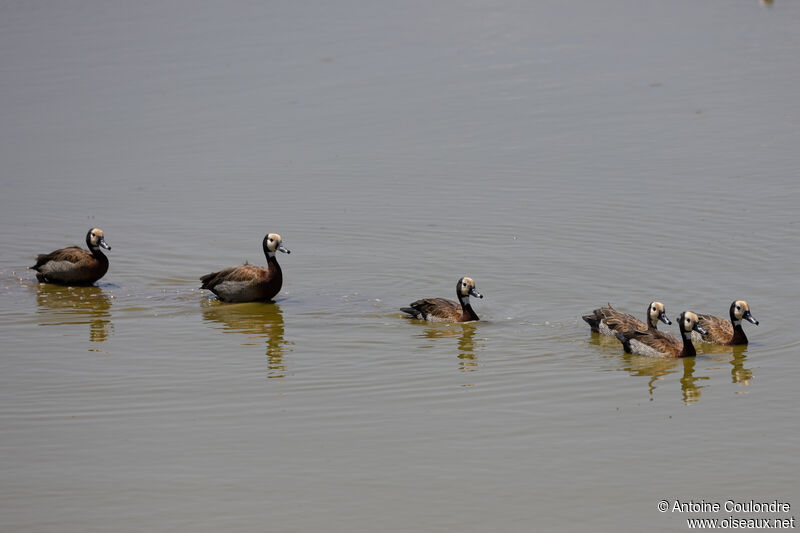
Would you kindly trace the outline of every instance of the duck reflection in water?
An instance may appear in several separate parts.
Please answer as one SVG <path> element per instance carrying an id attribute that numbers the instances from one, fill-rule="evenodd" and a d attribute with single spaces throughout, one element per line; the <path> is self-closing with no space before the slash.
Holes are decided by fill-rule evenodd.
<path id="1" fill-rule="evenodd" d="M 711 355 L 715 361 L 722 362 L 728 362 L 731 366 L 731 377 L 732 383 L 749 386 L 753 378 L 753 371 L 745 366 L 747 359 L 747 353 L 748 345 L 728 346 L 720 345 L 702 344 L 700 349 L 702 354 L 707 355 Z"/>
<path id="2" fill-rule="evenodd" d="M 746 386 L 748 386 L 753 378 L 753 370 L 745 367 L 747 346 L 735 346 L 733 349 L 733 355 L 730 363 L 732 366 L 731 370 L 732 382 Z"/>
<path id="3" fill-rule="evenodd" d="M 431 339 L 458 337 L 458 348 L 459 370 L 466 372 L 478 371 L 478 362 L 475 353 L 476 344 L 474 338 L 478 325 L 474 322 L 468 322 L 448 324 L 431 322 L 428 326 L 424 328 L 424 337 Z"/>
<path id="4" fill-rule="evenodd" d="M 702 389 L 706 387 L 699 382 L 709 380 L 711 376 L 696 376 L 697 357 L 689 357 L 677 359 L 668 359 L 644 357 L 633 354 L 624 354 L 623 359 L 625 363 L 624 369 L 634 376 L 649 376 L 649 390 L 651 402 L 653 400 L 656 387 L 663 377 L 673 373 L 680 372 L 682 366 L 683 374 L 680 380 L 683 399 L 686 403 L 696 402 L 700 400 Z M 747 353 L 747 346 L 741 346 L 729 347 L 704 345 L 700 356 L 712 356 L 715 361 L 731 363 L 731 379 L 732 383 L 748 386 L 753 378 L 753 370 L 746 367 Z"/>
<path id="5" fill-rule="evenodd" d="M 246 335 L 248 339 L 254 339 L 266 338 L 266 353 L 268 378 L 281 378 L 286 376 L 286 367 L 284 361 L 284 352 L 292 343 L 285 340 L 284 333 L 284 321 L 281 307 L 276 303 L 268 303 L 258 302 L 234 304 L 225 304 L 213 299 L 208 299 L 204 301 L 203 317 L 205 321 L 214 324 L 221 324 L 224 331 L 237 333 Z M 252 342 L 243 342 L 242 345 L 252 345 Z"/>
<path id="6" fill-rule="evenodd" d="M 698 382 L 710 379 L 709 376 L 694 377 L 696 357 L 670 358 L 648 357 L 630 353 L 621 353 L 623 363 L 622 370 L 626 371 L 632 376 L 648 377 L 648 387 L 650 400 L 655 401 L 655 392 L 660 383 L 666 376 L 684 371 L 680 380 L 682 397 L 684 402 L 689 403 L 700 401 L 702 386 Z M 600 346 L 617 349 L 619 345 L 614 343 L 617 339 L 597 334 L 593 334 L 588 342 Z"/>
<path id="7" fill-rule="evenodd" d="M 105 342 L 113 331 L 113 324 L 110 319 L 110 310 L 112 298 L 100 286 L 67 286 L 41 283 L 36 286 L 39 322 L 41 326 L 85 324 L 89 324 L 89 341 L 94 342 Z"/>
<path id="8" fill-rule="evenodd" d="M 704 380 L 709 380 L 710 376 L 694 376 L 695 366 L 697 361 L 696 357 L 688 357 L 682 359 L 683 367 L 683 376 L 680 381 L 683 395 L 683 400 L 687 403 L 696 402 L 700 400 L 702 387 L 697 382 Z"/>
<path id="9" fill-rule="evenodd" d="M 623 370 L 627 371 L 632 376 L 638 376 L 649 377 L 648 385 L 650 400 L 654 400 L 655 391 L 661 380 L 666 376 L 683 371 L 680 380 L 683 402 L 690 403 L 700 401 L 702 387 L 698 382 L 708 380 L 709 376 L 695 376 L 696 357 L 689 357 L 676 359 L 654 358 L 625 353 L 622 357 L 624 362 Z"/>

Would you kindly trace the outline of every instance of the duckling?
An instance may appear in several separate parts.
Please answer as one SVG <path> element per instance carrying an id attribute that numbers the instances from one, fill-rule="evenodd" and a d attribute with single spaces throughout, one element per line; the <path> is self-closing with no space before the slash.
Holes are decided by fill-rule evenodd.
<path id="1" fill-rule="evenodd" d="M 668 325 L 672 323 L 665 313 L 665 306 L 662 302 L 653 301 L 648 306 L 647 311 L 648 325 L 631 315 L 619 312 L 609 305 L 596 309 L 590 314 L 582 317 L 590 326 L 592 332 L 600 333 L 604 335 L 613 336 L 619 331 L 625 331 L 631 329 L 644 331 L 649 330 L 657 330 L 657 325 L 659 320 Z"/>
<path id="2" fill-rule="evenodd" d="M 731 303 L 729 311 L 730 321 L 708 314 L 698 314 L 700 325 L 709 332 L 703 335 L 693 332 L 692 337 L 693 341 L 724 345 L 743 345 L 748 344 L 748 339 L 742 327 L 742 319 L 746 320 L 757 326 L 760 323 L 751 314 L 749 306 L 747 302 L 743 300 L 737 300 Z"/>
<path id="3" fill-rule="evenodd" d="M 86 241 L 89 251 L 76 246 L 62 248 L 47 254 L 37 255 L 36 264 L 29 268 L 37 271 L 36 277 L 39 282 L 67 285 L 90 285 L 104 276 L 108 269 L 109 264 L 108 259 L 99 248 L 112 249 L 105 241 L 103 231 L 98 228 L 92 228 L 87 232 Z"/>
<path id="4" fill-rule="evenodd" d="M 691 339 L 691 332 L 696 331 L 704 335 L 707 331 L 700 326 L 698 316 L 690 311 L 685 311 L 679 317 L 678 321 L 683 343 L 672 336 L 657 330 L 640 331 L 632 330 L 617 332 L 615 336 L 622 342 L 625 352 L 652 357 L 664 357 L 671 358 L 696 356 L 696 352 Z"/>
<path id="5" fill-rule="evenodd" d="M 289 250 L 282 245 L 282 239 L 280 235 L 271 233 L 264 237 L 262 244 L 263 250 L 267 259 L 267 268 L 247 263 L 208 274 L 201 277 L 202 284 L 201 289 L 207 289 L 211 291 L 221 300 L 225 302 L 244 302 L 270 300 L 279 292 L 282 286 L 282 272 L 275 256 L 276 251 L 290 254 Z"/>
<path id="6" fill-rule="evenodd" d="M 430 321 L 453 322 L 461 322 L 476 321 L 480 319 L 471 306 L 469 299 L 470 295 L 483 299 L 483 295 L 476 291 L 475 283 L 470 277 L 463 277 L 458 280 L 456 290 L 459 302 L 443 298 L 431 298 L 421 299 L 411 303 L 409 307 L 399 309 L 414 318 Z"/>

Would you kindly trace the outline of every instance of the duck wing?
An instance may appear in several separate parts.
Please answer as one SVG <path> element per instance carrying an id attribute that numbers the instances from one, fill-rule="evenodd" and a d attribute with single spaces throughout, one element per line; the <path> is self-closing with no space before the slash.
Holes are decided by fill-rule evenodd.
<path id="1" fill-rule="evenodd" d="M 594 310 L 591 314 L 583 316 L 583 320 L 589 324 L 593 331 L 598 332 L 602 321 L 611 330 L 617 332 L 625 332 L 631 330 L 638 330 L 645 331 L 648 329 L 645 323 L 637 319 L 632 315 L 620 312 L 609 305 Z"/>
<path id="2" fill-rule="evenodd" d="M 646 324 L 631 315 L 617 311 L 610 306 L 598 310 L 609 328 L 616 331 L 625 331 L 632 330 L 645 331 L 648 329 Z"/>
<path id="3" fill-rule="evenodd" d="M 37 256 L 35 265 L 30 268 L 38 271 L 42 266 L 51 261 L 58 262 L 64 261 L 75 264 L 92 259 L 92 254 L 86 250 L 76 246 L 72 246 L 56 250 L 48 254 L 41 254 Z"/>
<path id="4" fill-rule="evenodd" d="M 734 336 L 734 328 L 730 321 L 722 318 L 707 314 L 698 314 L 699 321 L 698 322 L 701 327 L 707 330 L 708 334 L 701 334 L 701 338 L 705 341 L 710 342 L 727 342 Z"/>
<path id="5" fill-rule="evenodd" d="M 462 310 L 460 304 L 451 300 L 443 298 L 429 298 L 418 300 L 410 304 L 410 309 L 414 309 L 415 313 L 409 313 L 424 319 L 430 316 L 446 320 L 457 320 L 461 315 Z M 403 309 L 406 313 L 408 308 Z"/>
<path id="6" fill-rule="evenodd" d="M 683 342 L 668 334 L 658 330 L 649 330 L 643 331 L 637 330 L 633 330 L 617 335 L 623 343 L 627 352 L 630 345 L 628 344 L 631 340 L 635 340 L 662 354 L 673 356 L 681 352 L 683 348 Z M 624 337 L 624 340 L 619 337 Z M 625 340 L 629 341 L 626 344 Z"/>
<path id="7" fill-rule="evenodd" d="M 201 289 L 212 289 L 219 284 L 226 281 L 241 282 L 254 281 L 266 275 L 267 271 L 265 268 L 257 265 L 244 264 L 208 274 L 201 277 L 202 284 Z"/>

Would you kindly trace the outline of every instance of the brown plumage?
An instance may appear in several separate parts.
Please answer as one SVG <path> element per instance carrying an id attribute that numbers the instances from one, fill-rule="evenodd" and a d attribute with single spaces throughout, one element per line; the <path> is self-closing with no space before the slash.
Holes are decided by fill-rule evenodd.
<path id="1" fill-rule="evenodd" d="M 112 249 L 105 241 L 103 232 L 98 228 L 92 228 L 87 232 L 86 241 L 89 251 L 76 246 L 68 247 L 56 250 L 48 254 L 41 254 L 37 256 L 36 264 L 29 268 L 37 271 L 36 276 L 39 282 L 69 285 L 90 285 L 104 276 L 108 269 L 109 264 L 108 259 L 99 248 Z"/>
<path id="2" fill-rule="evenodd" d="M 469 299 L 470 295 L 483 299 L 482 295 L 475 290 L 475 283 L 470 277 L 463 277 L 458 280 L 456 289 L 459 302 L 443 298 L 430 298 L 418 300 L 410 304 L 411 305 L 400 309 L 414 318 L 431 321 L 454 322 L 461 322 L 476 321 L 480 319 L 471 306 Z"/>
<path id="3" fill-rule="evenodd" d="M 691 334 L 694 341 L 725 345 L 741 345 L 748 344 L 748 339 L 742 327 L 742 318 L 756 325 L 760 323 L 751 315 L 749 306 L 747 302 L 743 300 L 737 300 L 731 303 L 729 311 L 730 320 L 726 320 L 722 318 L 707 314 L 698 314 L 699 322 L 702 327 L 707 330 L 706 334 L 701 335 L 697 333 Z"/>
<path id="4" fill-rule="evenodd" d="M 691 339 L 691 332 L 696 331 L 700 333 L 706 332 L 699 324 L 698 317 L 694 312 L 686 311 L 680 315 L 678 320 L 682 341 L 658 330 L 652 330 L 644 331 L 632 330 L 617 333 L 616 337 L 622 342 L 625 352 L 654 357 L 666 357 L 671 358 L 696 356 L 696 352 Z"/>
<path id="5" fill-rule="evenodd" d="M 613 336 L 618 332 L 632 330 L 636 330 L 645 331 L 650 329 L 657 330 L 657 325 L 659 320 L 667 324 L 671 324 L 665 313 L 665 306 L 660 302 L 654 301 L 648 305 L 646 313 L 648 320 L 647 324 L 628 314 L 617 311 L 610 305 L 596 309 L 591 314 L 582 316 L 582 319 L 590 325 L 592 332 L 600 333 L 606 335 Z"/>
<path id="6" fill-rule="evenodd" d="M 202 282 L 201 289 L 209 289 L 221 300 L 227 302 L 241 302 L 269 300 L 278 294 L 282 286 L 282 271 L 275 257 L 275 252 L 279 251 L 287 254 L 292 252 L 283 246 L 281 237 L 277 234 L 269 234 L 264 237 L 262 244 L 263 250 L 267 259 L 267 268 L 247 263 L 208 274 L 199 278 Z"/>

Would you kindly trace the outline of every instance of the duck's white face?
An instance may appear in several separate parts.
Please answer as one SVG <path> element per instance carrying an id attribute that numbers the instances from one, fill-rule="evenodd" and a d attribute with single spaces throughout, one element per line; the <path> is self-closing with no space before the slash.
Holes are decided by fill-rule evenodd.
<path id="1" fill-rule="evenodd" d="M 701 334 L 705 334 L 708 332 L 700 326 L 699 321 L 699 317 L 694 313 L 690 311 L 686 311 L 680 315 L 680 323 L 679 325 L 682 331 L 688 334 L 693 330 Z"/>
<path id="2" fill-rule="evenodd" d="M 665 313 L 665 308 L 664 304 L 660 302 L 655 301 L 650 304 L 648 312 L 650 324 L 654 325 L 660 320 L 669 325 L 671 322 L 667 317 Z"/>
<path id="3" fill-rule="evenodd" d="M 482 294 L 478 293 L 475 288 L 476 287 L 475 283 L 470 277 L 464 277 L 459 280 L 458 293 L 459 297 L 463 298 L 467 298 L 471 295 L 481 298 L 483 297 Z"/>
<path id="4" fill-rule="evenodd" d="M 275 233 L 271 233 L 267 235 L 267 249 L 273 253 L 277 251 L 280 251 L 284 253 L 291 253 L 289 250 L 282 246 L 282 239 L 280 235 Z"/>
<path id="5" fill-rule="evenodd" d="M 91 246 L 95 247 L 100 246 L 106 249 L 110 250 L 111 248 L 104 240 L 104 235 L 102 230 L 98 228 L 92 228 L 89 233 L 89 242 Z"/>
<path id="6" fill-rule="evenodd" d="M 733 318 L 735 322 L 741 322 L 742 319 L 746 320 L 758 326 L 759 322 L 751 314 L 749 306 L 747 302 L 743 300 L 738 300 L 733 303 L 731 309 L 732 318 Z"/>
<path id="7" fill-rule="evenodd" d="M 742 320 L 745 314 L 749 312 L 749 306 L 746 301 L 740 300 L 736 300 L 733 305 L 733 313 L 736 320 Z"/>

